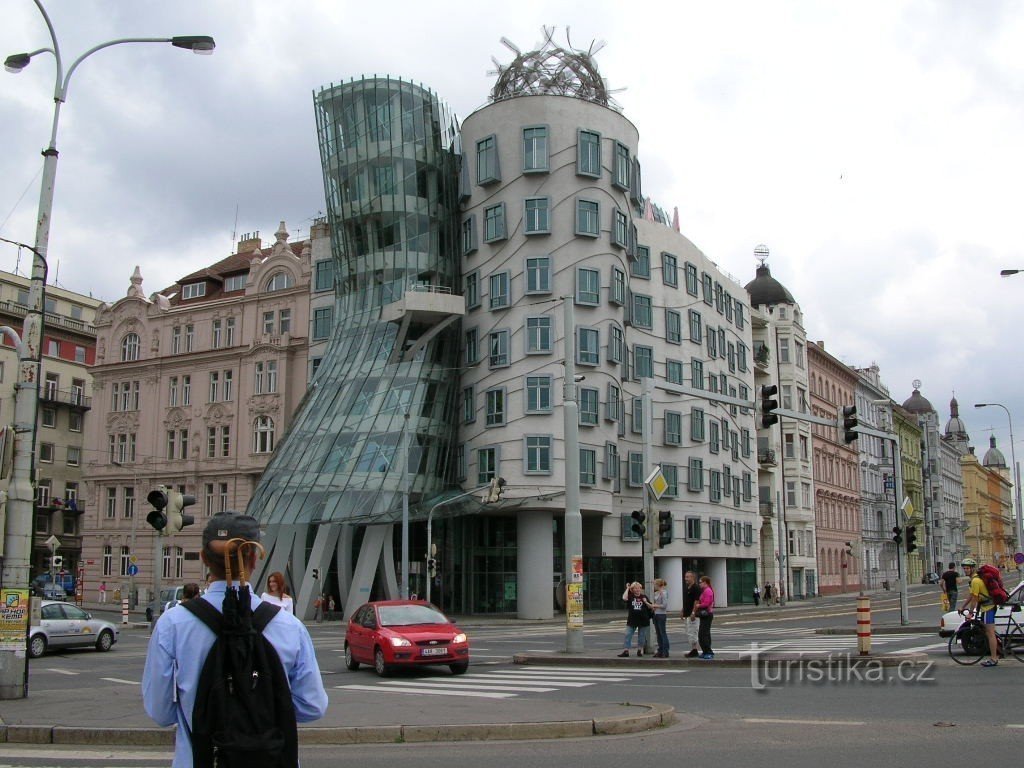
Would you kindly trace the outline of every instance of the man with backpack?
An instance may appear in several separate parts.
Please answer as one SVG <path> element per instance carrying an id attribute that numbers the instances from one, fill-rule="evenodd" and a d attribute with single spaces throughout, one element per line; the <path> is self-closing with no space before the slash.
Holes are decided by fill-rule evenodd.
<path id="1" fill-rule="evenodd" d="M 146 712 L 159 726 L 177 725 L 173 768 L 246 765 L 250 768 L 298 766 L 296 723 L 314 721 L 325 715 L 328 701 L 310 636 L 303 624 L 290 613 L 262 601 L 251 591 L 245 579 L 255 566 L 260 535 L 258 522 L 250 516 L 220 513 L 212 517 L 203 532 L 201 557 L 214 579 L 204 595 L 180 604 L 185 610 L 173 610 L 161 615 L 150 640 L 141 687 Z"/>
<path id="2" fill-rule="evenodd" d="M 1008 598 L 998 570 L 990 565 L 984 565 L 978 568 L 975 559 L 965 557 L 961 565 L 970 584 L 970 595 L 961 609 L 961 613 L 966 613 L 973 608 L 977 616 L 983 623 L 990 654 L 990 658 L 982 662 L 982 667 L 995 667 L 998 663 L 998 646 L 995 628 L 995 617 L 996 607 L 1005 603 Z"/>

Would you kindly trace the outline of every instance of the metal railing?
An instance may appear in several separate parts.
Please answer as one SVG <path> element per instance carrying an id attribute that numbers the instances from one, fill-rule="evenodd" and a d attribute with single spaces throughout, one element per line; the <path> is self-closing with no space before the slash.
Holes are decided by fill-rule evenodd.
<path id="1" fill-rule="evenodd" d="M 777 465 L 776 452 L 773 448 L 767 450 L 758 452 L 758 462 L 761 464 Z"/>
<path id="2" fill-rule="evenodd" d="M 80 320 L 53 313 L 45 312 L 45 325 L 57 326 L 95 336 L 96 332 L 95 326 Z M 0 310 L 19 317 L 24 317 L 28 312 L 28 307 L 20 303 L 4 300 L 0 304 Z"/>
<path id="3" fill-rule="evenodd" d="M 76 389 L 64 390 L 44 385 L 40 389 L 40 393 L 39 397 L 41 401 L 60 403 L 78 407 L 86 410 L 91 409 L 91 397 L 84 396 L 81 391 Z"/>

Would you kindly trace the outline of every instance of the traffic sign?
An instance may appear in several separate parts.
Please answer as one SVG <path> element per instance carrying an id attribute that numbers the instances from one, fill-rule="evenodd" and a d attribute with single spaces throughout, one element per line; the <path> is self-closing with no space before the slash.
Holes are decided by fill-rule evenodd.
<path id="1" fill-rule="evenodd" d="M 660 500 L 664 494 L 668 489 L 668 484 L 663 474 L 660 466 L 657 466 L 645 480 L 647 486 L 656 499 Z"/>
<path id="2" fill-rule="evenodd" d="M 130 555 L 129 559 L 130 563 L 134 564 L 137 563 L 137 557 L 134 555 Z"/>
<path id="3" fill-rule="evenodd" d="M 1024 552 L 1016 552 L 1013 557 L 1015 564 L 1020 565 L 1024 564 Z"/>
<path id="4" fill-rule="evenodd" d="M 127 571 L 129 576 L 136 576 L 139 572 L 139 568 L 137 564 L 133 563 L 129 565 Z"/>

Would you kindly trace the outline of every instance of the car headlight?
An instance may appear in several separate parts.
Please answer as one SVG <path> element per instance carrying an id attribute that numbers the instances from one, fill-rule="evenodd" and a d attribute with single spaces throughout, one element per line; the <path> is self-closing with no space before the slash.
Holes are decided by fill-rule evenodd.
<path id="1" fill-rule="evenodd" d="M 403 637 L 391 637 L 390 640 L 391 645 L 395 647 L 405 647 L 413 645 L 409 640 Z"/>
<path id="2" fill-rule="evenodd" d="M 453 637 L 452 642 L 455 643 L 462 643 L 467 642 L 467 637 L 465 633 L 458 633 Z"/>

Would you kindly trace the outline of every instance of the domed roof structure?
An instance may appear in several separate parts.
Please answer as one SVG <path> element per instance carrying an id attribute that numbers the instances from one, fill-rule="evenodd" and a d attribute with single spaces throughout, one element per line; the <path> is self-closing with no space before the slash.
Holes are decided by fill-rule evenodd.
<path id="1" fill-rule="evenodd" d="M 950 418 L 945 427 L 945 438 L 952 439 L 967 435 L 967 431 L 966 426 L 959 416 L 958 403 L 954 395 L 950 402 Z"/>
<path id="2" fill-rule="evenodd" d="M 919 389 L 920 382 L 915 380 L 912 395 L 901 405 L 904 409 L 912 413 L 932 413 L 936 411 L 928 399 L 922 396 Z"/>
<path id="3" fill-rule="evenodd" d="M 994 435 L 990 437 L 990 447 L 983 457 L 983 465 L 987 467 L 1002 468 L 1006 468 L 1007 464 L 1005 458 L 1001 452 L 996 446 L 996 439 Z"/>
<path id="4" fill-rule="evenodd" d="M 745 287 L 751 299 L 751 306 L 770 306 L 781 303 L 792 304 L 796 303 L 791 293 L 777 280 L 771 276 L 770 269 L 765 262 L 769 253 L 768 247 L 759 244 L 754 251 L 756 257 L 760 260 L 755 279 L 748 283 Z"/>

